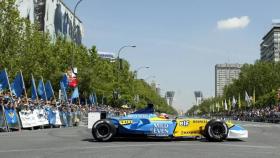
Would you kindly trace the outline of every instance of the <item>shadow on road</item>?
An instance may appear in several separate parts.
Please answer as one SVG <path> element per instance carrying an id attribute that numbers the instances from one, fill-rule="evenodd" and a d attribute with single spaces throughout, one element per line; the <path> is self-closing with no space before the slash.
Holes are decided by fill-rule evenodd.
<path id="1" fill-rule="evenodd" d="M 170 139 L 166 138 L 153 138 L 137 137 L 128 137 L 130 138 L 124 137 L 116 137 L 118 138 L 114 138 L 110 141 L 113 142 L 167 142 L 176 141 L 174 142 L 179 141 L 194 141 L 207 142 L 207 140 L 203 138 L 202 139 L 188 138 L 178 138 L 174 139 L 168 138 Z M 87 138 L 82 140 L 83 141 L 94 142 L 98 142 L 92 138 Z"/>
<path id="2" fill-rule="evenodd" d="M 209 143 L 213 143 L 214 142 L 209 142 L 207 139 L 203 138 L 199 139 L 191 138 L 181 138 L 171 139 L 164 138 L 166 139 L 154 138 L 132 137 L 126 138 L 128 137 L 117 137 L 112 139 L 111 142 L 169 142 L 174 141 L 172 142 L 181 141 L 189 141 L 187 142 L 196 141 Z M 243 140 L 235 139 L 229 139 L 231 140 L 226 140 L 226 142 L 244 142 Z M 81 141 L 94 142 L 99 142 L 91 138 L 86 138 L 88 139 L 84 139 Z"/>

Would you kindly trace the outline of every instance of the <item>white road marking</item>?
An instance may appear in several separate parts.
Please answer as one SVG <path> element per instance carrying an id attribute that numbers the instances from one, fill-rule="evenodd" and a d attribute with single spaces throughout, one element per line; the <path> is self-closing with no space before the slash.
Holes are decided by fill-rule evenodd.
<path id="1" fill-rule="evenodd" d="M 181 143 L 175 142 L 171 143 L 165 144 L 151 143 L 153 144 L 147 144 L 129 145 L 117 145 L 119 144 L 113 145 L 103 146 L 85 147 L 73 147 L 55 148 L 50 148 L 24 149 L 20 149 L 4 150 L 0 150 L 0 153 L 23 152 L 32 152 L 41 151 L 39 152 L 46 151 L 55 151 L 72 150 L 76 150 L 95 149 L 116 148 L 120 148 L 137 147 L 158 146 L 204 146 L 202 145 L 204 144 L 192 143 L 185 143 L 179 142 Z M 251 148 L 270 149 L 276 149 L 276 147 L 270 146 L 263 146 L 245 145 L 228 144 L 222 143 L 210 143 L 212 144 L 207 143 L 203 145 L 209 145 L 214 146 L 214 145 L 219 146 L 231 147 L 244 148 Z"/>

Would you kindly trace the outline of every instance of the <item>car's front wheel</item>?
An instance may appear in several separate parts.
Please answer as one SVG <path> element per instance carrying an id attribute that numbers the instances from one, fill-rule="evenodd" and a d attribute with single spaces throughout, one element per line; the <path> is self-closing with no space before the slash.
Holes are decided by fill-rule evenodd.
<path id="1" fill-rule="evenodd" d="M 208 122 L 205 127 L 204 134 L 207 140 L 211 141 L 218 142 L 225 140 L 228 134 L 228 129 L 227 125 L 224 121 L 220 120 L 212 120 Z"/>
<path id="2" fill-rule="evenodd" d="M 92 130 L 92 134 L 95 140 L 99 141 L 104 142 L 110 141 L 115 135 L 116 133 L 116 129 L 114 125 L 110 120 L 106 119 L 101 119 L 103 120 L 99 120 L 93 125 Z"/>

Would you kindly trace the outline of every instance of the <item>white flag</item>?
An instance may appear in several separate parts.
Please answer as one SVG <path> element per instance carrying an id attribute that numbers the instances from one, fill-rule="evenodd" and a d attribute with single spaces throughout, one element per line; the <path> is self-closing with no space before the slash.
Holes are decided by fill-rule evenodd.
<path id="1" fill-rule="evenodd" d="M 236 102 L 237 104 L 237 101 L 233 95 L 232 103 L 232 107 L 235 108 Z"/>
<path id="2" fill-rule="evenodd" d="M 245 101 L 246 101 L 248 106 L 250 106 L 251 102 L 251 100 L 246 90 L 245 93 Z"/>
<path id="3" fill-rule="evenodd" d="M 218 112 L 219 112 L 220 105 L 218 104 L 220 103 L 216 103 L 216 107 Z"/>
<path id="4" fill-rule="evenodd" d="M 225 110 L 229 110 L 228 109 L 227 103 L 225 98 L 225 101 L 224 106 Z"/>

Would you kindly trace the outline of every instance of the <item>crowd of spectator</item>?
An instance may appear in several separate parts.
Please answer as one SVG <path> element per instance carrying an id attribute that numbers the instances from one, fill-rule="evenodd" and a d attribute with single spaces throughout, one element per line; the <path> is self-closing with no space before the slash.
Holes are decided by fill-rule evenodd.
<path id="1" fill-rule="evenodd" d="M 276 105 L 274 106 L 270 106 L 259 108 L 249 108 L 242 110 L 235 110 L 228 112 L 222 112 L 215 114 L 215 116 L 229 118 L 234 120 L 245 121 L 264 122 L 276 123 L 280 123 L 280 105 Z"/>
<path id="2" fill-rule="evenodd" d="M 126 116 L 126 115 L 135 111 L 135 109 L 127 107 L 128 108 L 116 107 L 111 107 L 113 106 L 98 104 L 100 105 L 93 106 L 89 106 L 89 112 L 102 111 L 106 111 L 108 115 L 113 116 Z"/>
<path id="3" fill-rule="evenodd" d="M 105 111 L 106 111 L 108 115 L 113 116 L 117 116 L 126 115 L 135 111 L 134 109 L 128 107 L 124 108 L 118 107 L 114 107 L 107 105 L 96 104 L 92 105 L 88 104 L 87 105 L 83 104 L 76 104 L 68 102 L 69 103 L 52 101 L 36 100 L 26 99 L 24 98 L 20 99 L 13 97 L 11 97 L 8 93 L 6 94 L 1 94 L 0 97 L 0 121 L 2 121 L 2 125 L 3 125 L 4 117 L 4 111 L 13 110 L 17 112 L 17 117 L 19 117 L 19 113 L 27 113 L 32 112 L 36 109 L 43 109 L 48 112 L 53 112 L 58 111 L 62 120 L 66 120 L 67 123 L 65 123 L 60 126 L 68 127 L 75 126 L 79 125 L 80 121 L 82 121 L 82 117 L 83 117 L 87 116 L 88 112 Z M 18 122 L 17 124 L 11 125 L 10 123 L 10 127 L 20 128 L 19 127 Z M 54 127 L 56 126 L 51 126 Z"/>

